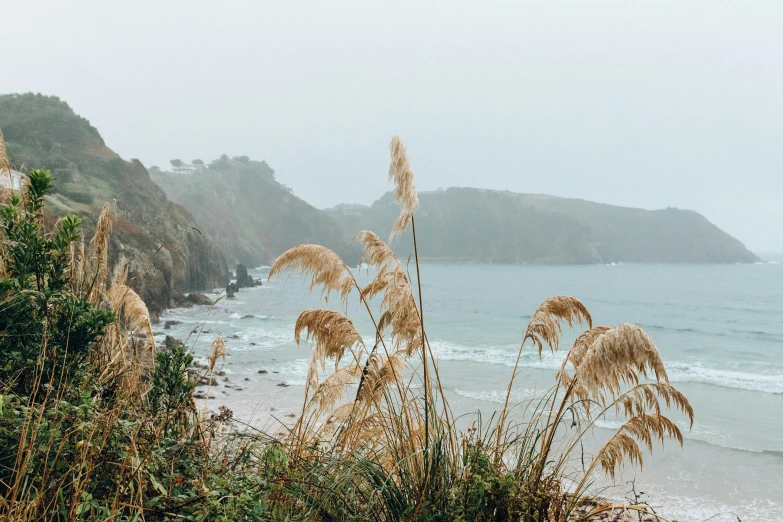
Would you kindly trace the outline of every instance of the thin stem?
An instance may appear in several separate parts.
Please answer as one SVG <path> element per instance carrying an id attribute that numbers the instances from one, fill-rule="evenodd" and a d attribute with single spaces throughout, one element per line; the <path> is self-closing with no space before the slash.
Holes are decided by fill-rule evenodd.
<path id="1" fill-rule="evenodd" d="M 415 219 L 411 215 L 411 222 L 416 270 L 418 291 L 419 303 L 419 311 L 421 330 L 422 353 L 425 391 L 425 402 L 424 406 L 425 422 L 425 448 L 424 457 L 425 479 L 425 491 L 428 484 L 429 474 L 428 462 L 429 452 L 429 401 L 430 397 L 429 384 L 429 376 L 427 359 L 426 340 L 423 310 L 423 301 L 421 285 L 421 279 L 419 259 L 417 245 L 417 238 L 415 226 Z"/>
<path id="2" fill-rule="evenodd" d="M 527 338 L 527 333 L 520 347 L 515 363 L 511 378 L 509 382 L 503 408 L 498 418 L 496 438 L 496 448 L 500 447 L 503 429 L 507 415 L 508 405 L 514 381 L 518 373 L 518 368 L 521 357 L 524 344 Z"/>

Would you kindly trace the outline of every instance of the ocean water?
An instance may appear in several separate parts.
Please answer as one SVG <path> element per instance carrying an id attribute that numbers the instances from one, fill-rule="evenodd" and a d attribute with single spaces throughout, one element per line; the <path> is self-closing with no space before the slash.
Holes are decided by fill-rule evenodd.
<path id="1" fill-rule="evenodd" d="M 655 340 L 673 383 L 686 394 L 695 410 L 695 421 L 682 449 L 673 441 L 645 456 L 643 471 L 626 470 L 617 482 L 627 487 L 630 480 L 651 504 L 664 506 L 657 511 L 683 522 L 714 521 L 783 521 L 783 265 L 771 263 L 750 265 L 686 265 L 634 264 L 578 266 L 531 266 L 484 264 L 424 264 L 422 268 L 425 321 L 447 396 L 455 413 L 482 411 L 485 415 L 500 408 L 525 326 L 538 305 L 550 295 L 573 295 L 587 304 L 595 323 L 612 326 L 628 321 L 641 327 Z M 214 306 L 169 310 L 161 319 L 181 321 L 168 331 L 158 326 L 154 331 L 184 339 L 201 358 L 219 332 L 226 340 L 228 356 L 222 366 L 227 380 L 211 390 L 210 408 L 226 405 L 234 410 L 236 417 L 269 430 L 279 429 L 279 422 L 290 422 L 301 402 L 311 348 L 304 344 L 298 348 L 292 339 L 296 316 L 305 308 L 324 307 L 319 292 L 309 296 L 300 277 L 281 277 L 266 285 L 267 268 L 250 271 L 253 276 L 263 278 L 266 286 L 240 291 L 235 299 L 223 299 Z M 533 397 L 552 386 L 562 358 L 576 334 L 566 330 L 560 353 L 539 355 L 527 345 L 522 353 L 522 372 L 513 388 L 515 401 Z M 372 339 L 372 326 L 354 297 L 347 310 L 361 333 Z M 599 441 L 608 437 L 619 424 L 611 419 L 600 421 L 594 437 Z M 605 492 L 622 499 L 622 488 Z M 360 283 L 368 277 L 363 271 L 358 277 Z M 335 296 L 329 306 L 340 306 Z"/>

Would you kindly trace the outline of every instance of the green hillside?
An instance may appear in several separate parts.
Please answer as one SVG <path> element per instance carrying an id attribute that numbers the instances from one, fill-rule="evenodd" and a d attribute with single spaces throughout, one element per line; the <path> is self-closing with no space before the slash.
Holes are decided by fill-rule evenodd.
<path id="1" fill-rule="evenodd" d="M 154 179 L 166 192 L 170 198 L 186 207 L 203 227 L 205 232 L 213 237 L 230 262 L 240 262 L 250 266 L 269 264 L 279 255 L 289 248 L 304 243 L 319 243 L 331 248 L 349 262 L 358 261 L 358 249 L 339 225 L 322 211 L 315 208 L 299 198 L 275 179 L 274 172 L 264 161 L 252 161 L 246 157 L 229 158 L 225 155 L 200 169 L 176 173 L 150 169 Z"/>
<path id="2" fill-rule="evenodd" d="M 594 203 L 584 200 L 468 188 L 450 188 L 445 190 L 419 193 L 420 207 L 416 214 L 417 233 L 420 241 L 420 257 L 424 259 L 458 261 L 567 264 L 576 263 L 645 262 L 718 263 L 755 262 L 759 259 L 739 241 L 718 228 L 697 212 L 672 208 L 652 211 Z M 326 211 L 350 233 L 368 228 L 386 236 L 400 209 L 391 194 L 387 194 L 370 206 L 342 205 Z M 394 247 L 406 256 L 413 249 L 409 239 L 404 238 Z"/>
<path id="3" fill-rule="evenodd" d="M 126 161 L 107 147 L 97 130 L 85 119 L 75 114 L 68 104 L 58 98 L 29 93 L 0 96 L 0 128 L 4 133 L 9 157 L 15 169 L 25 171 L 35 168 L 49 169 L 57 179 L 53 195 L 47 196 L 46 208 L 58 216 L 74 213 L 83 218 L 88 236 L 103 204 L 115 200 L 118 215 L 114 228 L 111 251 L 115 259 L 122 254 L 129 259 L 135 286 L 154 314 L 176 303 L 181 294 L 189 290 L 209 288 L 225 285 L 228 271 L 220 252 L 209 238 L 198 231 L 198 223 L 185 208 L 170 201 L 162 190 L 153 182 L 144 166 L 138 160 Z"/>

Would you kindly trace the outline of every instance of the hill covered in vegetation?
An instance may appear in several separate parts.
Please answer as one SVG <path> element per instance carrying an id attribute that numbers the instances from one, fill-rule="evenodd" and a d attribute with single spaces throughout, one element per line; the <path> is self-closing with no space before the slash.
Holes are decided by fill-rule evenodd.
<path id="1" fill-rule="evenodd" d="M 204 227 L 203 231 L 213 237 L 230 262 L 240 262 L 250 266 L 270 264 L 287 249 L 302 243 L 318 243 L 333 249 L 347 261 L 358 262 L 358 249 L 340 226 L 330 217 L 293 194 L 290 190 L 275 179 L 274 172 L 266 162 L 251 160 L 245 156 L 230 158 L 224 155 L 208 165 L 199 160 L 192 161 L 195 168 L 185 167 L 176 159 L 173 173 L 150 168 L 153 178 L 166 192 L 170 198 L 186 207 Z"/>
<path id="2" fill-rule="evenodd" d="M 471 188 L 451 188 L 444 190 L 419 193 L 421 204 L 416 216 L 417 231 L 420 242 L 427 246 L 419 252 L 422 259 L 455 261 L 565 264 L 627 262 L 729 263 L 759 261 L 758 257 L 744 247 L 742 243 L 717 227 L 697 212 L 672 208 L 650 211 L 545 195 L 524 194 Z M 351 234 L 364 229 L 389 230 L 400 209 L 390 192 L 370 206 L 340 205 L 326 211 Z M 409 240 L 403 240 L 394 248 L 406 253 L 413 250 Z"/>
<path id="3" fill-rule="evenodd" d="M 186 290 L 212 288 L 226 284 L 228 271 L 221 253 L 210 239 L 199 231 L 197 222 L 185 208 L 170 201 L 162 190 L 153 182 L 144 166 L 138 160 L 126 161 L 108 147 L 96 129 L 85 119 L 75 114 L 68 104 L 56 97 L 29 93 L 0 95 L 0 127 L 3 131 L 12 168 L 24 172 L 37 168 L 48 169 L 57 180 L 53 194 L 46 196 L 46 208 L 55 217 L 74 214 L 81 218 L 90 234 L 103 205 L 108 202 L 116 202 L 117 215 L 112 236 L 112 263 L 122 256 L 128 258 L 132 283 L 154 315 L 175 304 Z"/>

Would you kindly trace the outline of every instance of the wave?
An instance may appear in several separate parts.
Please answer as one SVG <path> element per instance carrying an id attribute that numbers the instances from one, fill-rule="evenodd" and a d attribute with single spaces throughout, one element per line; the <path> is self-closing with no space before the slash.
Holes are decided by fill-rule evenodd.
<path id="1" fill-rule="evenodd" d="M 733 333 L 755 338 L 779 342 L 783 342 L 783 336 L 780 335 L 780 333 L 758 330 L 734 329 L 729 330 Z"/>
<path id="2" fill-rule="evenodd" d="M 783 451 L 764 449 L 751 449 L 735 445 L 732 434 L 714 427 L 696 422 L 691 429 L 687 421 L 676 421 L 686 439 L 730 450 L 766 455 L 776 457 L 783 457 Z M 460 396 L 494 404 L 503 404 L 506 396 L 506 390 L 470 390 L 454 389 L 455 393 Z M 545 391 L 530 389 L 522 389 L 512 391 L 510 404 L 519 404 L 540 398 Z M 624 421 L 615 419 L 598 419 L 594 424 L 598 428 L 616 431 L 622 427 Z"/>
<path id="3" fill-rule="evenodd" d="M 495 390 L 471 391 L 457 389 L 453 389 L 456 394 L 464 397 L 492 403 L 504 404 L 507 391 Z M 512 390 L 510 401 L 511 404 L 516 404 L 533 399 L 541 395 L 541 393 L 531 389 Z"/>
<path id="4" fill-rule="evenodd" d="M 654 324 L 637 323 L 636 325 L 646 331 L 665 331 L 690 334 L 691 333 L 702 335 L 721 336 L 725 336 L 725 334 L 705 331 L 690 327 L 679 327 L 681 328 Z"/>
<path id="5" fill-rule="evenodd" d="M 689 382 L 706 384 L 728 388 L 741 389 L 750 391 L 774 394 L 783 394 L 783 375 L 777 374 L 761 374 L 711 368 L 705 367 L 698 363 L 692 364 L 674 362 L 667 365 L 669 377 L 672 382 Z"/>
<path id="6" fill-rule="evenodd" d="M 466 361 L 501 365 L 510 367 L 514 366 L 519 350 L 519 345 L 508 345 L 472 346 L 455 343 L 439 339 L 430 342 L 437 359 L 451 361 Z M 559 369 L 566 354 L 564 351 L 553 353 L 549 351 L 542 352 L 541 356 L 533 349 L 526 347 L 523 351 L 520 360 L 520 367 L 542 369 Z"/>
<path id="7" fill-rule="evenodd" d="M 732 445 L 733 438 L 731 434 L 722 430 L 703 424 L 696 422 L 691 429 L 687 421 L 676 421 L 676 423 L 681 430 L 686 439 L 697 441 L 728 449 L 761 453 L 762 450 L 750 450 Z M 623 421 L 617 420 L 600 419 L 595 422 L 595 427 L 616 431 L 623 425 Z"/>
<path id="8" fill-rule="evenodd" d="M 738 520 L 763 521 L 783 520 L 783 503 L 761 498 L 750 500 L 734 500 L 729 497 L 721 501 L 710 495 L 688 496 L 672 490 L 672 484 L 665 488 L 656 484 L 645 484 L 646 500 L 650 500 L 653 504 L 660 500 L 663 505 L 654 511 L 671 520 L 676 516 L 676 520 L 683 522 L 737 522 Z M 629 500 L 621 498 L 616 498 L 617 503 L 623 503 Z"/>
<path id="9" fill-rule="evenodd" d="M 737 329 L 729 329 L 725 332 L 704 330 L 691 327 L 677 327 L 654 324 L 636 323 L 642 329 L 649 332 L 655 331 L 668 332 L 672 332 L 680 334 L 695 334 L 700 336 L 721 337 L 741 337 L 782 342 L 783 336 L 780 332 L 773 332 L 761 330 Z M 735 319 L 722 320 L 723 323 L 734 324 L 742 321 Z"/>
<path id="10" fill-rule="evenodd" d="M 286 384 L 294 386 L 303 386 L 307 383 L 307 378 L 310 361 L 309 359 L 298 359 L 290 361 L 283 362 L 276 364 L 273 363 L 268 366 L 274 371 L 279 371 L 279 377 Z"/>
<path id="11" fill-rule="evenodd" d="M 705 367 L 699 363 L 668 362 L 666 365 L 670 380 L 674 382 L 691 382 L 771 394 L 783 394 L 783 374 L 772 374 L 754 373 Z M 513 368 L 518 352 L 518 345 L 496 346 L 471 346 L 458 344 L 443 340 L 436 340 L 431 343 L 438 359 L 446 361 L 461 361 L 501 365 Z M 520 360 L 520 368 L 559 370 L 566 355 L 566 350 L 555 353 L 545 351 L 539 356 L 535 350 L 525 349 Z"/>

